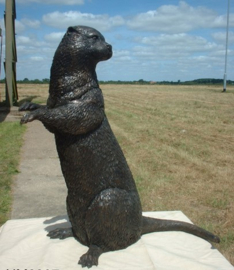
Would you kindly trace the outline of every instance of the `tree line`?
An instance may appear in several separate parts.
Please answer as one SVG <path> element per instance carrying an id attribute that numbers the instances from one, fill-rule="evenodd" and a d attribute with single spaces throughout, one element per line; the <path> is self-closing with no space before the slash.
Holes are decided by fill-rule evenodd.
<path id="1" fill-rule="evenodd" d="M 199 79 L 188 81 L 186 81 L 182 82 L 181 80 L 175 81 L 147 81 L 142 79 L 135 81 L 130 81 L 112 80 L 104 81 L 100 80 L 99 83 L 102 84 L 134 84 L 151 85 L 155 84 L 164 85 L 188 85 L 207 84 L 218 84 L 222 85 L 223 83 L 223 79 L 219 79 L 209 78 L 206 79 L 202 78 L 204 79 Z M 39 80 L 41 79 L 35 79 L 31 80 L 27 78 L 22 79 L 24 80 L 17 80 L 18 85 L 19 84 L 48 84 L 50 83 L 50 79 L 46 78 Z M 230 80 L 227 80 L 227 84 L 231 84 L 234 85 L 234 81 Z M 5 79 L 1 79 L 3 80 L 0 80 L 0 83 L 5 83 Z"/>

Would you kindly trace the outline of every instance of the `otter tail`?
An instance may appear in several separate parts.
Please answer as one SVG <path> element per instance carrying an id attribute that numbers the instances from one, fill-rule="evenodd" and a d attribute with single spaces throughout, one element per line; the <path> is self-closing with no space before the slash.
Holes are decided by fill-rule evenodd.
<path id="1" fill-rule="evenodd" d="M 160 219 L 145 217 L 143 215 L 142 228 L 142 235 L 145 234 L 153 232 L 172 231 L 182 231 L 199 237 L 212 242 L 219 243 L 220 241 L 219 237 L 195 225 L 188 223 L 180 221 L 168 220 Z"/>

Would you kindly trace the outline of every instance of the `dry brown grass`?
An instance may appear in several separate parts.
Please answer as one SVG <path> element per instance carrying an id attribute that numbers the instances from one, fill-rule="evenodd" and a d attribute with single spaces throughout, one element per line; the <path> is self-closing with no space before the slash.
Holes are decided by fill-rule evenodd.
<path id="1" fill-rule="evenodd" d="M 234 100 L 234 87 L 228 87 L 227 93 L 221 93 L 222 86 L 164 86 L 154 85 L 150 86 L 130 85 L 101 85 L 105 99 L 106 111 L 112 127 L 122 147 L 137 184 L 144 210 L 151 211 L 181 210 L 196 224 L 205 228 L 219 235 L 222 241 L 217 247 L 230 262 L 234 265 L 234 187 L 233 183 L 234 167 L 234 120 L 233 116 Z M 21 99 L 31 96 L 37 96 L 33 101 L 42 102 L 47 96 L 48 85 L 19 85 L 19 94 Z"/>

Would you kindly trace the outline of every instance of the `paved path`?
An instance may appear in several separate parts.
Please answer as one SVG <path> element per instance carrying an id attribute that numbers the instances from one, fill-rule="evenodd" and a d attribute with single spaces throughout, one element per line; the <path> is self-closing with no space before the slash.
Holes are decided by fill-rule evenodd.
<path id="1" fill-rule="evenodd" d="M 67 190 L 62 175 L 53 135 L 45 129 L 43 125 L 39 121 L 35 121 L 27 124 L 28 128 L 24 138 L 24 144 L 21 150 L 21 159 L 19 169 L 20 173 L 16 177 L 13 188 L 13 204 L 12 208 L 11 219 L 16 219 L 38 217 L 45 217 L 62 215 L 66 214 L 66 208 L 65 203 Z"/>

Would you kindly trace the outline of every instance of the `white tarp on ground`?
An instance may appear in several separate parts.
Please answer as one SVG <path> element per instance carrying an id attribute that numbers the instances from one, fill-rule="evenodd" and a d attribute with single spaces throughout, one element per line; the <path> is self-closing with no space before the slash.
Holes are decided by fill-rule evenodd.
<path id="1" fill-rule="evenodd" d="M 233 270 L 234 268 L 222 255 L 220 252 L 213 248 L 209 242 L 194 236 L 181 232 L 158 232 L 145 235 L 136 243 L 124 250 L 105 253 L 100 256 L 99 261 L 99 266 L 91 269 L 110 270 L 114 269 L 127 270 L 151 270 L 155 269 L 160 270 Z M 87 251 L 87 247 L 81 245 L 75 239 L 71 238 L 63 240 L 51 240 L 46 235 L 48 231 L 58 227 L 69 227 L 66 216 L 61 217 L 24 219 L 7 221 L 2 227 L 0 233 L 0 270 L 11 270 L 15 269 L 24 270 L 74 270 L 83 269 L 78 263 L 79 257 Z M 180 211 L 173 211 L 171 212 L 148 212 L 143 214 L 153 217 L 168 219 L 175 219 L 190 222 L 188 218 Z"/>

